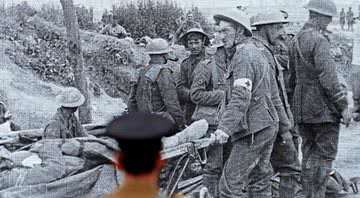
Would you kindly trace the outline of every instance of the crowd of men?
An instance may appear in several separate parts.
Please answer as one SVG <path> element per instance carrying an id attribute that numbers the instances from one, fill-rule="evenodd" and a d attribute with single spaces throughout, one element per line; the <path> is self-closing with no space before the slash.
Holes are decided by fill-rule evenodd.
<path id="1" fill-rule="evenodd" d="M 341 29 L 344 30 L 346 29 L 344 27 L 347 22 L 347 31 L 354 31 L 353 27 L 355 23 L 356 18 L 354 13 L 351 6 L 350 8 L 349 6 L 349 10 L 345 13 L 345 9 L 343 7 L 340 13 L 340 21 Z M 360 18 L 360 5 L 359 8 L 359 14 L 358 18 Z"/>
<path id="2" fill-rule="evenodd" d="M 212 45 L 208 34 L 202 30 L 197 23 L 193 26 L 182 27 L 176 42 L 185 46 L 190 52 L 190 56 L 181 62 L 179 75 L 175 77 L 173 64 L 169 64 L 168 55 L 171 50 L 167 41 L 159 38 L 153 39 L 145 46 L 150 59 L 149 64 L 142 68 L 137 79 L 131 82 L 131 89 L 128 102 L 128 112 L 150 112 L 164 116 L 176 124 L 178 132 L 197 120 L 205 119 L 209 124 L 208 134 L 214 134 L 217 143 L 208 149 L 208 162 L 204 168 L 204 184 L 208 189 L 212 197 L 246 197 L 259 198 L 272 197 L 271 180 L 275 171 L 280 177 L 280 198 L 324 198 L 333 162 L 336 157 L 339 138 L 340 124 L 350 125 L 352 113 L 347 96 L 347 90 L 340 84 L 335 63 L 331 56 L 329 39 L 324 33 L 334 17 L 338 15 L 335 3 L 331 0 L 311 0 L 307 5 L 310 17 L 298 34 L 292 38 L 288 38 L 284 28 L 289 22 L 282 12 L 267 12 L 256 14 L 250 18 L 238 9 L 217 14 L 213 17 L 218 27 L 221 44 Z M 74 115 L 75 111 L 86 100 L 76 88 L 69 88 L 56 99 L 62 105 L 45 129 L 45 138 L 67 138 L 88 136 Z M 299 161 L 299 136 L 302 140 L 302 162 Z"/>
<path id="3" fill-rule="evenodd" d="M 271 178 L 274 171 L 280 173 L 280 197 L 325 197 L 326 186 L 337 151 L 340 123 L 350 124 L 352 113 L 348 106 L 347 91 L 341 86 L 330 51 L 330 44 L 325 32 L 333 17 L 337 17 L 337 10 L 333 1 L 323 0 L 311 0 L 308 4 L 309 18 L 301 30 L 292 40 L 288 41 L 283 26 L 289 22 L 281 12 L 272 12 L 260 13 L 249 18 L 237 9 L 213 15 L 219 30 L 222 45 L 211 45 L 209 37 L 199 26 L 190 27 L 177 39 L 177 43 L 184 45 L 192 53 L 181 64 L 179 77 L 172 75 L 174 69 L 167 59 L 170 49 L 168 43 L 162 39 L 153 39 L 146 48 L 151 60 L 147 66 L 141 70 L 138 79 L 133 82 L 128 104 L 129 112 L 145 111 L 161 114 L 173 120 L 180 131 L 195 120 L 206 119 L 209 124 L 209 134 L 214 134 L 218 144 L 208 148 L 208 162 L 204 168 L 204 183 L 213 197 L 271 197 Z M 298 157 L 299 136 L 302 136 L 302 146 L 303 160 L 301 164 Z M 286 53 L 278 54 L 279 42 Z M 289 80 L 284 78 L 283 70 L 289 76 Z M 279 56 L 284 58 L 279 62 Z"/>

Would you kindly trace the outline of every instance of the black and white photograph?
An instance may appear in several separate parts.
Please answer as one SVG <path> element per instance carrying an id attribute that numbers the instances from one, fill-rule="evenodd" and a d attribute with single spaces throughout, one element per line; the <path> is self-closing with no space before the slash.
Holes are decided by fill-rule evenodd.
<path id="1" fill-rule="evenodd" d="M 0 198 L 360 198 L 360 0 L 0 0 Z"/>

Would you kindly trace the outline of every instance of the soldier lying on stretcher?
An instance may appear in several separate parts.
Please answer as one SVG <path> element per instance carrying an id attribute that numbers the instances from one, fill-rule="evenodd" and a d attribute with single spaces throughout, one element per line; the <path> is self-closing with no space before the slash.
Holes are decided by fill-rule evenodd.
<path id="1" fill-rule="evenodd" d="M 89 170 L 101 164 L 110 163 L 113 151 L 116 145 L 112 140 L 97 140 L 93 138 L 84 138 L 80 139 L 60 139 L 42 140 L 34 144 L 29 151 L 20 151 L 12 153 L 8 152 L 4 149 L 0 149 L 0 191 L 15 186 L 23 186 L 49 183 L 66 177 L 75 174 Z"/>
<path id="2" fill-rule="evenodd" d="M 47 184 L 66 177 L 72 175 L 89 170 L 103 164 L 110 164 L 114 162 L 114 151 L 118 149 L 117 144 L 111 139 L 86 137 L 84 138 L 58 139 L 45 139 L 37 142 L 27 151 L 20 151 L 11 153 L 0 146 L 0 191 L 16 186 L 23 186 L 41 184 Z M 201 138 L 206 133 L 208 126 L 206 120 L 201 120 L 196 122 L 180 133 L 162 140 L 165 149 L 170 148 L 189 141 Z"/>

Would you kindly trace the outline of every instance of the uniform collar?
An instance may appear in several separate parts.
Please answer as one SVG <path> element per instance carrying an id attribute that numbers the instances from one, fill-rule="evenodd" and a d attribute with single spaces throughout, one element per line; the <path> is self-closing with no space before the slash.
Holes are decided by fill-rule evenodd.
<path id="1" fill-rule="evenodd" d="M 228 49 L 228 50 L 224 48 L 226 56 L 226 58 L 227 62 L 231 61 L 236 51 L 237 45 L 234 45 L 232 48 Z"/>
<path id="2" fill-rule="evenodd" d="M 205 55 L 205 48 L 200 54 L 194 55 L 190 54 L 190 56 L 189 56 L 191 59 L 196 60 L 202 59 Z"/>
<path id="3" fill-rule="evenodd" d="M 313 29 L 313 30 L 323 34 L 326 35 L 328 35 L 332 33 L 331 31 L 327 30 L 321 30 L 320 27 L 319 27 L 312 23 L 308 21 L 308 22 L 305 23 L 302 29 L 304 31 L 308 30 L 309 29 Z"/>
<path id="4" fill-rule="evenodd" d="M 66 115 L 66 114 L 62 109 L 61 107 L 57 109 L 57 110 L 59 117 L 63 123 L 67 123 L 69 121 L 73 119 L 74 115 L 73 113 L 69 115 Z"/>
<path id="5" fill-rule="evenodd" d="M 269 42 L 262 37 L 257 35 L 253 36 L 253 39 L 259 42 L 269 49 L 271 49 L 270 44 Z"/>

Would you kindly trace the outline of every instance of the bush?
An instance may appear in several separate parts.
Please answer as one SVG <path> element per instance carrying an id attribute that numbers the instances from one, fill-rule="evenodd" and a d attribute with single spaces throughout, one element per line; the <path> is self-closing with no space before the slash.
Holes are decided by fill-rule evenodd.
<path id="1" fill-rule="evenodd" d="M 6 16 L 8 16 L 15 17 L 16 21 L 21 23 L 21 24 L 26 22 L 27 17 L 32 16 L 36 14 L 36 10 L 29 5 L 26 1 L 24 1 L 19 4 L 10 6 L 7 10 L 6 12 Z"/>
<path id="2" fill-rule="evenodd" d="M 62 6 L 56 6 L 52 4 L 43 4 L 40 10 L 39 11 L 38 16 L 39 16 L 45 19 L 46 21 L 51 22 L 55 25 L 59 27 L 63 27 L 64 26 L 63 21 L 64 20 L 63 15 L 63 11 L 61 7 Z M 93 8 L 87 9 L 86 7 L 78 5 L 75 5 L 77 15 L 78 19 L 79 28 L 81 29 L 88 30 L 94 30 L 95 26 L 93 20 Z"/>
<path id="3" fill-rule="evenodd" d="M 208 33 L 210 37 L 212 35 L 214 31 L 213 27 L 207 20 L 203 15 L 199 9 L 198 7 L 193 7 L 191 10 L 192 13 L 194 17 L 194 20 L 200 23 L 201 27 L 205 30 L 204 31 Z"/>
<path id="4" fill-rule="evenodd" d="M 185 11 L 177 5 L 177 3 L 171 0 L 156 1 L 152 0 L 137 0 L 136 2 L 132 2 L 118 6 L 114 5 L 110 11 L 106 10 L 104 12 L 101 21 L 106 24 L 111 24 L 112 18 L 129 32 L 130 32 L 133 38 L 138 39 L 145 36 L 148 36 L 152 38 L 159 37 L 166 39 L 169 39 L 172 34 L 176 32 L 177 28 L 181 25 L 182 20 L 179 18 L 185 19 Z M 212 34 L 212 27 L 205 18 L 197 7 L 193 7 L 191 10 L 194 16 L 195 21 L 199 22 L 206 32 Z"/>
<path id="5" fill-rule="evenodd" d="M 93 16 L 93 8 L 88 9 L 83 6 L 78 6 L 80 5 L 76 6 L 76 11 L 78 18 L 79 27 L 80 29 L 89 30 L 94 30 L 95 26 L 94 27 Z"/>
<path id="6" fill-rule="evenodd" d="M 160 37 L 165 39 L 169 39 L 170 33 L 175 32 L 177 28 L 176 19 L 183 15 L 185 13 L 183 11 L 175 2 L 167 0 L 163 1 L 143 0 L 139 0 L 136 2 L 131 2 L 125 5 L 118 6 L 114 6 L 110 12 L 105 11 L 103 15 L 102 21 L 108 24 L 111 13 L 115 20 L 121 25 L 129 32 L 131 33 L 133 38 L 140 38 L 144 36 L 155 37 Z"/>
<path id="7" fill-rule="evenodd" d="M 64 25 L 63 22 L 63 12 L 61 7 L 60 6 L 56 6 L 52 4 L 43 4 L 38 14 L 38 15 L 46 20 L 46 21 L 51 22 L 55 25 L 61 27 Z"/>

